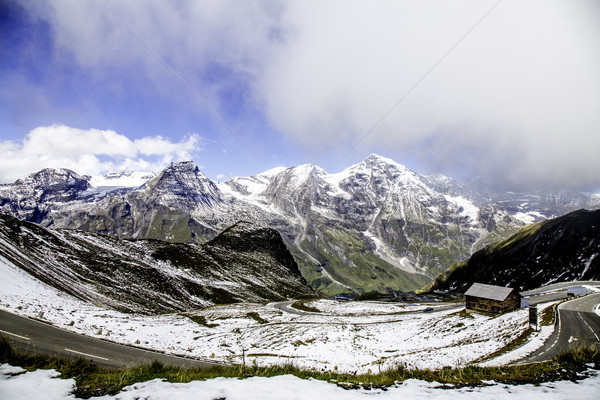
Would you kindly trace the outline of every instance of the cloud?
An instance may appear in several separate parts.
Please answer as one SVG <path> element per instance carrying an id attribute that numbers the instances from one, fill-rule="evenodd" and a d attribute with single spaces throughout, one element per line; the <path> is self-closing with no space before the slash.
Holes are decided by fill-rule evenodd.
<path id="1" fill-rule="evenodd" d="M 209 104 L 216 108 L 231 99 L 222 97 L 233 91 L 240 91 L 261 65 L 279 13 L 276 3 L 247 2 L 239 2 L 231 0 L 217 1 L 143 1 L 135 0 L 124 2 L 109 1 L 80 2 L 68 0 L 58 0 L 50 2 L 31 2 L 25 5 L 31 14 L 47 22 L 53 33 L 53 46 L 57 55 L 66 56 L 64 62 L 75 61 L 78 66 L 86 68 L 94 78 L 103 83 L 117 94 L 121 90 L 119 82 L 125 72 L 127 79 L 138 79 L 137 86 L 142 94 L 150 88 L 183 104 L 188 103 L 191 96 L 180 96 L 186 90 L 172 72 L 174 71 Z M 171 70 L 167 69 L 162 61 L 168 64 Z"/>
<path id="2" fill-rule="evenodd" d="M 195 153 L 203 150 L 204 142 L 198 134 L 189 134 L 181 142 L 174 142 L 161 136 L 149 137 L 133 140 L 111 130 L 90 129 L 86 130 L 60 125 L 54 125 L 45 127 L 38 127 L 29 132 L 21 143 L 13 141 L 0 141 L 0 152 L 4 155 L 0 161 L 0 182 L 11 182 L 32 172 L 45 168 L 69 168 L 80 174 L 95 175 L 107 172 L 136 170 L 157 171 L 172 161 L 192 160 Z"/>
<path id="3" fill-rule="evenodd" d="M 251 116 L 238 110 L 258 111 L 261 121 L 306 152 L 341 156 L 356 145 L 355 154 L 381 150 L 399 160 L 412 159 L 431 170 L 471 177 L 478 175 L 499 184 L 525 187 L 600 188 L 600 158 L 595 154 L 600 145 L 600 52 L 600 7 L 595 0 L 568 2 L 557 0 L 503 0 L 475 27 L 496 1 L 373 1 L 333 0 L 324 2 L 307 0 L 294 2 L 177 1 L 106 1 L 120 17 L 204 98 L 223 115 Z M 28 10 L 51 25 L 56 54 L 67 54 L 100 81 L 118 91 L 120 82 L 111 82 L 122 73 L 141 80 L 141 93 L 150 88 L 182 105 L 190 99 L 172 88 L 179 84 L 158 60 L 102 2 L 55 1 L 47 3 L 29 3 Z M 123 149 L 141 152 L 143 144 L 123 142 Z M 100 147 L 107 138 L 97 136 Z M 55 151 L 68 150 L 65 143 Z M 232 121 L 238 127 L 243 121 Z"/>
<path id="4" fill-rule="evenodd" d="M 599 7 L 591 2 L 568 3 L 552 1 L 502 2 L 430 72 L 426 74 L 489 9 L 494 2 L 377 2 L 369 7 L 360 2 L 346 1 L 321 3 L 299 2 L 291 3 L 286 22 L 297 33 L 276 50 L 259 86 L 268 118 L 278 129 L 308 148 L 321 147 L 325 152 L 341 154 L 359 141 L 379 120 L 380 124 L 359 143 L 357 151 L 376 148 L 421 160 L 421 164 L 438 169 L 482 174 L 495 181 L 515 185 L 577 186 L 600 185 L 600 158 L 593 149 L 600 149 L 600 76 L 597 72 L 600 68 L 600 18 Z M 398 101 L 398 106 L 381 121 L 382 116 Z"/>

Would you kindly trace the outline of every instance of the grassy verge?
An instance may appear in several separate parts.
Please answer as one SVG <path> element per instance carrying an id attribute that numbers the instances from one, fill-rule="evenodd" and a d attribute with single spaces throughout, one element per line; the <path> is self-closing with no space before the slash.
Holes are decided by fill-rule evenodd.
<path id="1" fill-rule="evenodd" d="M 322 312 L 322 311 L 314 307 L 308 305 L 306 304 L 315 300 L 313 299 L 306 299 L 304 300 L 299 300 L 290 305 L 292 306 L 291 307 L 302 311 L 319 313 Z"/>
<path id="2" fill-rule="evenodd" d="M 76 386 L 73 393 L 80 398 L 104 395 L 115 395 L 125 386 L 158 378 L 171 382 L 189 382 L 193 380 L 204 380 L 218 377 L 245 378 L 253 376 L 268 377 L 291 374 L 303 379 L 312 378 L 331 382 L 345 388 L 372 388 L 393 386 L 407 379 L 417 379 L 457 386 L 472 386 L 485 385 L 484 381 L 493 380 L 497 382 L 515 384 L 538 383 L 566 379 L 575 380 L 584 378 L 591 362 L 600 370 L 600 352 L 594 348 L 584 348 L 564 354 L 549 362 L 529 365 L 486 368 L 472 366 L 458 369 L 424 370 L 409 370 L 401 367 L 376 374 L 353 375 L 300 369 L 291 365 L 268 367 L 219 366 L 203 369 L 188 369 L 166 366 L 156 361 L 146 365 L 118 370 L 103 369 L 82 360 L 74 361 L 51 357 L 24 354 L 13 351 L 7 339 L 0 338 L 0 362 L 22 367 L 28 370 L 43 369 L 54 369 L 61 373 L 61 378 L 71 378 L 75 380 Z"/>
<path id="3" fill-rule="evenodd" d="M 562 302 L 549 307 L 543 310 L 543 312 L 539 315 L 540 326 L 549 326 L 554 324 L 555 322 L 556 314 L 558 305 L 562 303 Z"/>

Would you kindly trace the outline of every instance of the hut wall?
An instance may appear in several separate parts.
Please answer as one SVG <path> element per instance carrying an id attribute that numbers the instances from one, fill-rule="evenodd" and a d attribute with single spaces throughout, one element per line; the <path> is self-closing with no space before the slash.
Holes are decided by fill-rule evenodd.
<path id="1" fill-rule="evenodd" d="M 520 307 L 520 295 L 513 293 L 511 293 L 504 302 L 488 299 L 477 297 L 470 296 L 466 296 L 466 308 L 472 310 L 480 311 L 490 313 L 502 313 L 511 311 Z"/>

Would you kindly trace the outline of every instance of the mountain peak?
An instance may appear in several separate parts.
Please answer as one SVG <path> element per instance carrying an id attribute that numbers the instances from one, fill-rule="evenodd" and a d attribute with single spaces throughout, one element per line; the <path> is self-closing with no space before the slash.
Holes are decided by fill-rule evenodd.
<path id="1" fill-rule="evenodd" d="M 373 153 L 366 158 L 361 164 L 364 164 L 370 167 L 374 167 L 375 166 L 379 167 L 392 166 L 398 169 L 403 170 L 408 170 L 407 167 L 389 158 L 378 155 Z"/>
<path id="2" fill-rule="evenodd" d="M 265 171 L 260 173 L 254 176 L 272 177 L 281 173 L 288 169 L 287 167 L 279 166 L 278 166 Z"/>
<path id="3" fill-rule="evenodd" d="M 196 173 L 200 171 L 199 167 L 192 161 L 182 161 L 178 162 L 172 162 L 163 170 L 166 171 L 187 171 L 194 172 Z"/>
<path id="4" fill-rule="evenodd" d="M 173 181 L 183 185 L 188 185 L 192 182 L 199 180 L 205 181 L 209 179 L 202 174 L 198 166 L 192 161 L 186 161 L 184 162 L 172 162 L 166 167 L 155 177 L 148 182 L 147 185 L 153 187 L 160 186 L 165 183 L 168 184 L 173 183 Z"/>
<path id="5" fill-rule="evenodd" d="M 53 169 L 55 168 L 46 168 L 30 174 L 24 180 L 20 179 L 15 182 L 14 185 L 31 185 L 35 187 L 51 187 L 55 185 L 74 184 L 76 183 L 85 185 L 89 178 L 88 176 L 82 176 L 69 169 L 63 168 Z"/>
<path id="6" fill-rule="evenodd" d="M 319 174 L 326 173 L 326 171 L 320 167 L 314 164 L 310 163 L 306 164 L 304 164 L 297 166 L 291 168 L 294 172 L 301 175 L 306 174 Z"/>
<path id="7" fill-rule="evenodd" d="M 56 169 L 50 168 L 46 168 L 29 175 L 24 179 L 19 179 L 12 185 L 20 190 L 33 191 L 40 201 L 51 199 L 65 201 L 76 199 L 78 193 L 82 192 L 90 187 L 90 176 L 82 176 L 69 169 L 63 168 Z"/>
<path id="8" fill-rule="evenodd" d="M 193 161 L 187 161 L 183 162 L 173 162 L 169 165 L 155 177 L 143 185 L 141 189 L 151 189 L 167 196 L 174 196 L 209 205 L 216 201 L 220 201 L 220 192 L 216 184 L 204 175 Z"/>

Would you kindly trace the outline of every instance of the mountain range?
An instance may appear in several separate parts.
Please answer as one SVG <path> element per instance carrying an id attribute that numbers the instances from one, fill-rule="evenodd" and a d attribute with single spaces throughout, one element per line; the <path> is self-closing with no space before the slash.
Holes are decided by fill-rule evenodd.
<path id="1" fill-rule="evenodd" d="M 66 169 L 46 169 L 0 188 L 0 212 L 53 229 L 69 229 L 128 239 L 154 239 L 182 244 L 205 243 L 215 238 L 221 231 L 241 221 L 257 226 L 265 226 L 277 230 L 297 262 L 303 277 L 315 288 L 327 294 L 358 293 L 373 291 L 407 291 L 423 287 L 452 265 L 490 244 L 506 238 L 528 224 L 583 208 L 600 209 L 600 195 L 585 193 L 505 193 L 483 192 L 442 175 L 421 175 L 394 161 L 377 155 L 371 155 L 366 160 L 333 175 L 312 164 L 276 169 L 248 177 L 237 177 L 224 182 L 215 182 L 206 177 L 193 162 L 172 163 L 157 175 L 140 173 L 112 174 L 101 177 L 83 176 Z"/>

